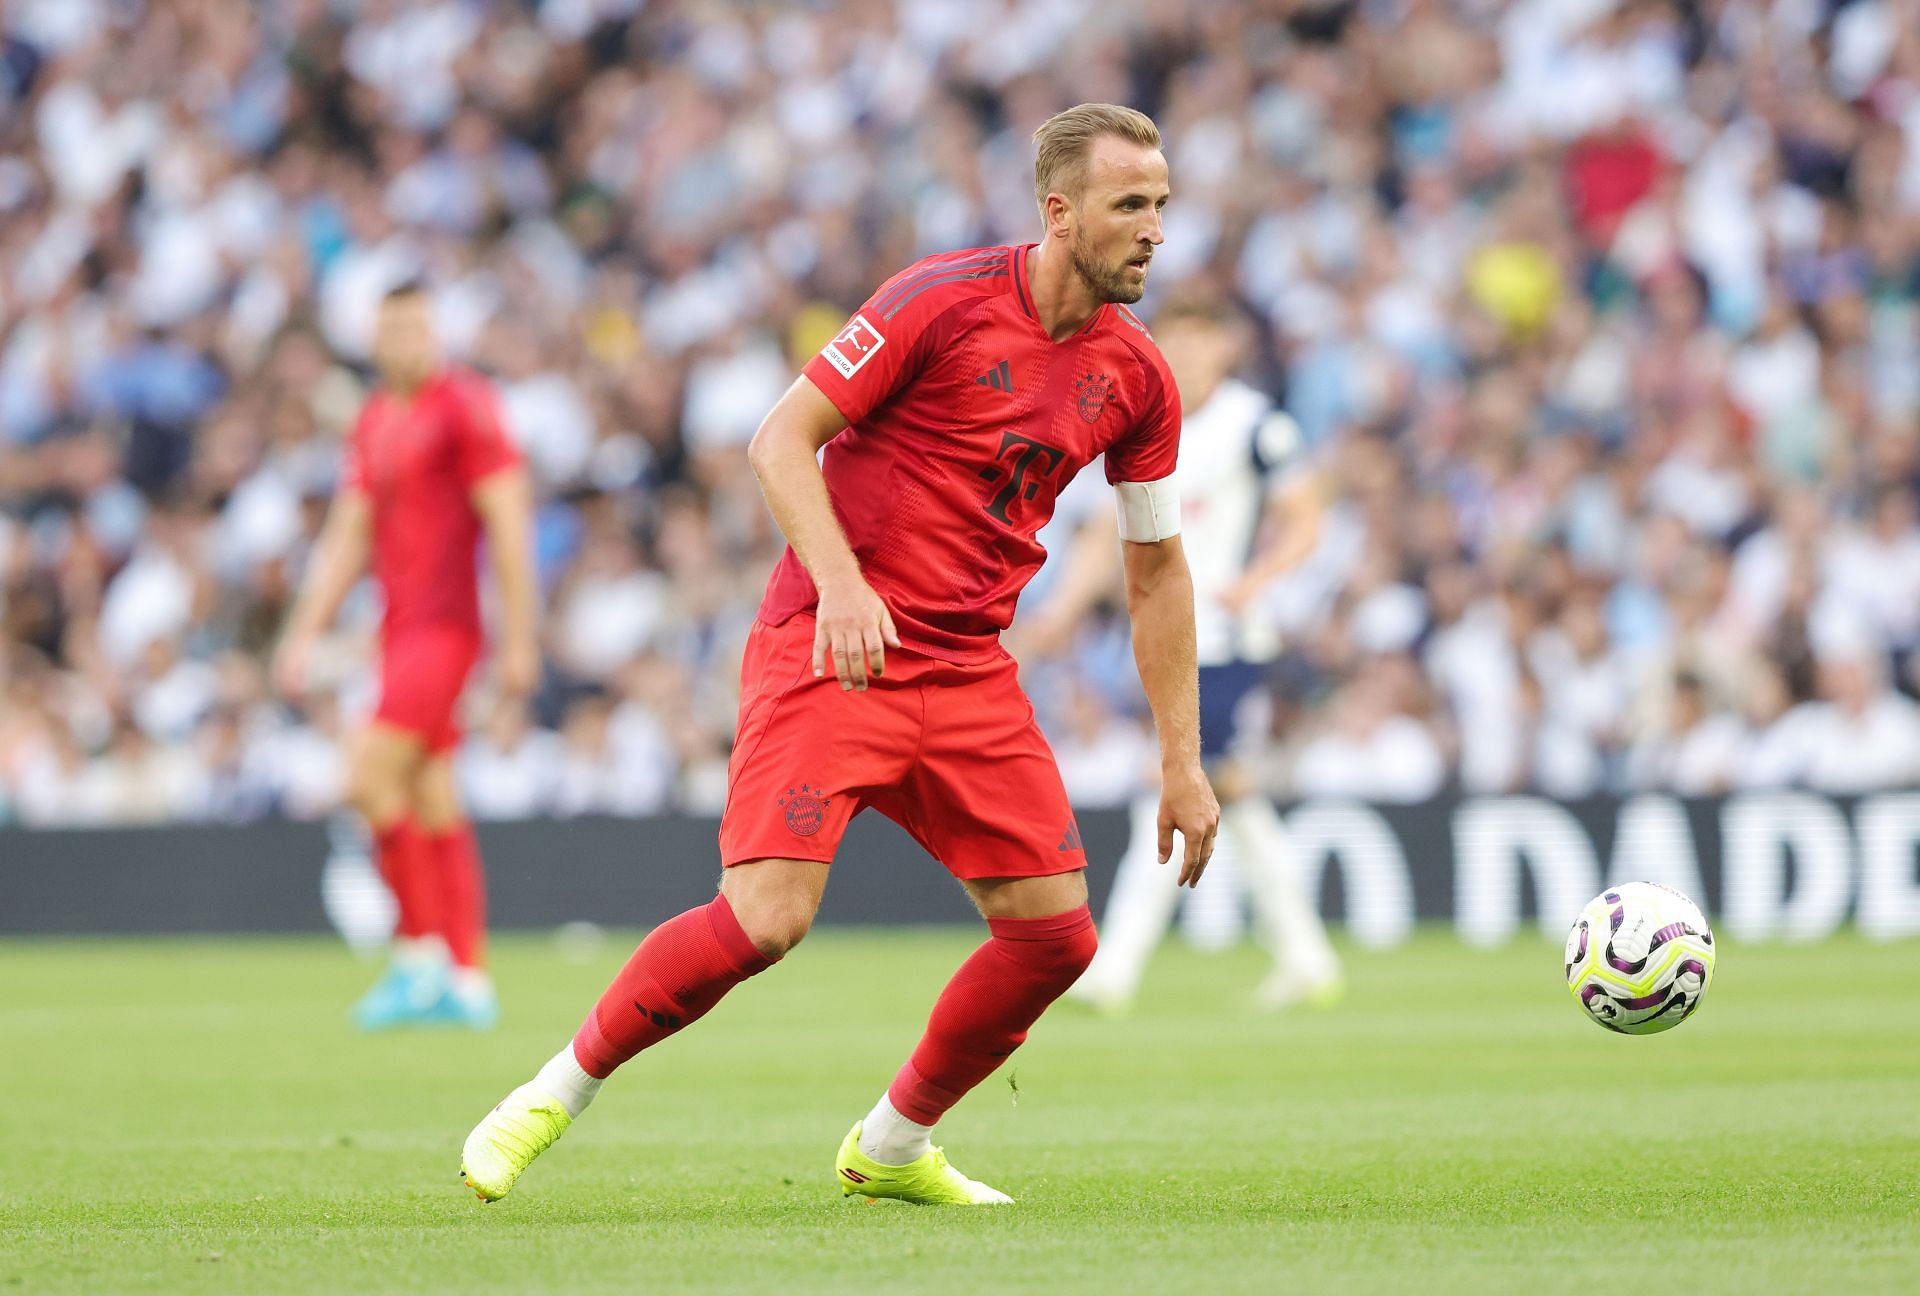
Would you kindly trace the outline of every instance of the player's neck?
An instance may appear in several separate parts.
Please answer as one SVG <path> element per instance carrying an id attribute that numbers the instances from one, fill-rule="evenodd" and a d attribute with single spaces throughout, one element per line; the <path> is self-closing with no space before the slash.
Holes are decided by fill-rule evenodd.
<path id="1" fill-rule="evenodd" d="M 393 376 L 382 376 L 381 385 L 394 397 L 403 401 L 410 401 L 433 380 L 434 374 L 430 372 L 425 374 L 409 375 L 404 379 Z"/>
<path id="2" fill-rule="evenodd" d="M 1027 266 L 1029 286 L 1039 324 L 1052 340 L 1059 342 L 1079 332 L 1098 311 L 1103 304 L 1074 270 L 1063 240 L 1049 238 L 1029 251 Z"/>

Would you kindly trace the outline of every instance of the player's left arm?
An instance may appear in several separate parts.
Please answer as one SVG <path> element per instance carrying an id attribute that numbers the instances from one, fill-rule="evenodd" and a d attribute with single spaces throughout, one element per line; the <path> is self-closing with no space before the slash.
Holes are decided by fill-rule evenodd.
<path id="1" fill-rule="evenodd" d="M 532 557 L 532 490 L 526 471 L 520 466 L 499 469 L 471 487 L 471 500 L 482 521 L 490 561 L 502 600 L 503 632 L 499 663 L 499 678 L 503 692 L 522 698 L 538 685 L 537 590 Z"/>
<path id="2" fill-rule="evenodd" d="M 1220 816 L 1218 802 L 1201 764 L 1194 587 L 1180 536 L 1180 495 L 1176 477 L 1181 421 L 1180 399 L 1174 378 L 1157 351 L 1143 353 L 1142 375 L 1147 397 L 1135 425 L 1105 452 L 1106 473 L 1115 490 L 1126 592 L 1136 665 L 1153 714 L 1161 751 L 1162 793 L 1158 824 L 1159 858 L 1164 864 L 1171 856 L 1173 830 L 1182 833 L 1185 847 L 1179 885 L 1196 885 L 1211 856 Z"/>
<path id="3" fill-rule="evenodd" d="M 1161 749 L 1162 797 L 1158 823 L 1159 857 L 1164 864 L 1171 856 L 1173 830 L 1181 832 L 1185 847 L 1179 885 L 1196 885 L 1212 855 L 1220 810 L 1200 758 L 1196 640 L 1193 584 L 1178 532 L 1152 541 L 1127 538 L 1123 530 L 1123 562 L 1136 665 L 1153 715 Z"/>
<path id="4" fill-rule="evenodd" d="M 503 621 L 498 666 L 499 685 L 509 696 L 522 697 L 532 692 L 539 680 L 538 595 L 532 555 L 533 491 L 521 454 L 507 433 L 491 390 L 476 380 L 462 392 L 458 465 L 486 537 L 489 560 L 500 592 Z"/>

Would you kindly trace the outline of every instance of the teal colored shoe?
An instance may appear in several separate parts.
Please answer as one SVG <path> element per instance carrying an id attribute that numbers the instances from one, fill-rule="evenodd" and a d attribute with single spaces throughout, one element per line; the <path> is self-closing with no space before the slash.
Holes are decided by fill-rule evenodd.
<path id="1" fill-rule="evenodd" d="M 497 1025 L 499 1017 L 497 997 L 490 981 L 462 984 L 458 976 L 447 980 L 442 993 L 427 1016 L 433 1024 L 476 1030 L 488 1030 Z"/>
<path id="2" fill-rule="evenodd" d="M 352 1009 L 352 1024 L 365 1031 L 379 1031 L 434 1022 L 437 1008 L 448 992 L 448 977 L 445 968 L 435 964 L 413 964 L 394 962 L 382 977 Z"/>

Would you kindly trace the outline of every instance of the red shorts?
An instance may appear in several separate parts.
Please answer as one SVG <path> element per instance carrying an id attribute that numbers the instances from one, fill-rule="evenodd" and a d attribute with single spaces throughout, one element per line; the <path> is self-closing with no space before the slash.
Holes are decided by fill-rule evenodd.
<path id="1" fill-rule="evenodd" d="M 729 770 L 729 794 L 718 837 L 724 866 L 765 858 L 831 860 L 849 821 L 870 806 L 900 824 L 955 876 L 964 879 L 1053 875 L 1085 868 L 1084 850 L 1053 754 L 1035 723 L 1033 707 L 1017 682 L 1017 664 L 1003 651 L 985 663 L 960 665 L 893 648 L 886 654 L 886 673 L 864 692 L 844 691 L 831 672 L 815 679 L 810 663 L 816 620 L 804 613 L 777 627 L 756 621 L 745 649 L 739 724 Z"/>
<path id="2" fill-rule="evenodd" d="M 429 627 L 409 630 L 383 640 L 381 652 L 381 693 L 373 720 L 419 736 L 428 752 L 439 754 L 457 746 L 462 735 L 455 714 L 467 677 L 480 655 L 480 637 L 459 627 Z"/>

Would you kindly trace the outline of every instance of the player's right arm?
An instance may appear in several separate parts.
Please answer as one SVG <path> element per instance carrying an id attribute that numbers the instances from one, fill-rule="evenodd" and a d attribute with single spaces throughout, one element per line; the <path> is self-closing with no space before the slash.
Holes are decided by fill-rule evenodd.
<path id="1" fill-rule="evenodd" d="M 979 249 L 914 264 L 882 285 L 811 360 L 761 425 L 749 447 L 749 457 L 776 520 L 815 585 L 818 598 L 813 663 L 815 676 L 822 676 L 829 661 L 843 689 L 865 690 L 869 676 L 884 673 L 884 648 L 901 646 L 891 613 L 866 580 L 833 510 L 818 452 L 849 425 L 859 423 L 912 380 L 924 366 L 936 343 L 932 323 L 941 316 L 954 285 L 979 279 L 955 267 L 981 268 L 1002 250 Z"/>
<path id="2" fill-rule="evenodd" d="M 818 458 L 819 450 L 848 425 L 848 419 L 808 376 L 798 377 L 762 423 L 749 446 L 749 458 L 776 522 L 816 585 L 818 602 L 812 671 L 820 677 L 829 661 L 843 689 L 866 690 L 868 676 L 884 674 L 884 648 L 901 646 L 889 609 L 867 582 L 834 512 Z"/>
<path id="3" fill-rule="evenodd" d="M 345 599 L 366 568 L 371 545 L 371 506 L 365 493 L 351 485 L 343 485 L 331 505 L 273 665 L 274 683 L 283 696 L 296 697 L 305 691 L 308 664 L 314 642 L 334 618 Z"/>
<path id="4" fill-rule="evenodd" d="M 512 697 L 526 697 L 538 686 L 540 671 L 538 640 L 538 587 L 533 556 L 533 489 L 521 454 L 504 427 L 494 393 L 484 382 L 471 378 L 458 386 L 460 417 L 456 425 L 459 474 L 467 487 L 469 500 L 481 522 L 501 602 L 501 638 L 497 669 L 501 690 Z"/>

